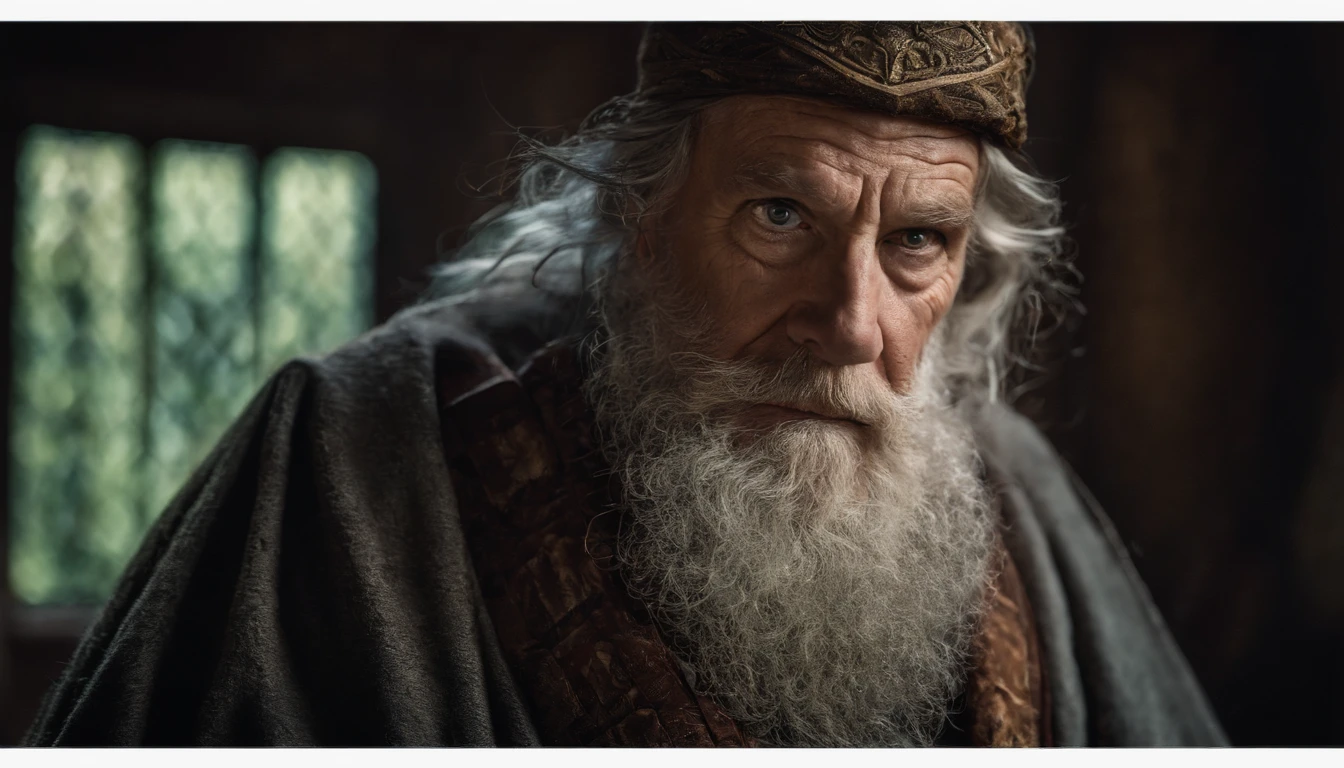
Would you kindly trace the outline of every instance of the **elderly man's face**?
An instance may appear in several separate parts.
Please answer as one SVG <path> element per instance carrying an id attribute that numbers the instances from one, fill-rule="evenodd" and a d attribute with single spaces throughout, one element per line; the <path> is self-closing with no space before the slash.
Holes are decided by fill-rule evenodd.
<path id="1" fill-rule="evenodd" d="M 802 347 L 826 365 L 868 368 L 897 392 L 907 391 L 929 336 L 952 303 L 963 272 L 979 164 L 978 143 L 970 133 L 947 126 L 850 110 L 813 100 L 781 96 L 746 96 L 724 100 L 706 110 L 686 183 L 677 193 L 655 239 L 679 259 L 678 272 L 692 296 L 703 298 L 708 319 L 721 331 L 706 354 L 725 360 L 749 358 L 781 362 Z M 798 416 L 777 409 L 753 416 L 784 421 Z"/>
<path id="2" fill-rule="evenodd" d="M 781 97 L 741 97 L 708 110 L 685 183 L 663 216 L 644 231 L 637 260 L 618 260 L 603 287 L 603 316 L 609 332 L 585 389 L 604 447 L 624 490 L 617 557 L 627 582 L 643 592 L 694 678 L 755 732 L 788 743 L 826 745 L 929 744 L 956 689 L 985 581 L 994 520 L 968 429 L 942 392 L 945 359 L 925 349 L 961 282 L 979 163 L 978 140 L 946 127 L 843 110 L 811 101 Z"/>

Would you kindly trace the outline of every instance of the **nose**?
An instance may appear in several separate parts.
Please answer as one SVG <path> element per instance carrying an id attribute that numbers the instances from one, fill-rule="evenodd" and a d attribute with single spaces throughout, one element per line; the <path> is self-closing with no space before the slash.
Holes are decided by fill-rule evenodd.
<path id="1" fill-rule="evenodd" d="M 856 239 L 850 241 L 841 253 L 818 254 L 816 270 L 807 275 L 802 295 L 791 308 L 787 320 L 787 331 L 792 341 L 806 348 L 819 359 L 833 366 L 863 365 L 877 360 L 883 351 L 883 339 L 878 320 L 881 283 L 885 278 L 873 244 Z"/>

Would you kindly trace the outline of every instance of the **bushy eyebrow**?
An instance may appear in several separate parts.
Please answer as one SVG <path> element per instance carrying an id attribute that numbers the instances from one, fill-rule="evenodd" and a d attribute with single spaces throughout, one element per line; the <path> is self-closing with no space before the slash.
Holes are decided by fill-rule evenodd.
<path id="1" fill-rule="evenodd" d="M 748 192 L 764 195 L 789 195 L 818 201 L 828 199 L 829 193 L 813 179 L 793 165 L 769 158 L 760 158 L 753 160 L 743 160 L 735 169 L 731 179 L 738 187 Z M 942 194 L 909 201 L 900 211 L 900 220 L 910 222 L 909 226 L 954 229 L 967 229 L 973 224 L 974 210 L 969 201 L 961 196 Z"/>
<path id="2" fill-rule="evenodd" d="M 974 210 L 967 201 L 958 197 L 932 196 L 928 198 L 913 200 L 901 209 L 901 219 L 923 226 L 956 229 L 966 229 L 972 226 L 974 219 Z"/>
<path id="3" fill-rule="evenodd" d="M 775 195 L 785 193 L 819 201 L 827 197 L 823 188 L 812 179 L 792 165 L 768 158 L 759 158 L 754 160 L 744 160 L 737 165 L 731 177 L 734 184 L 747 191 L 767 195 Z"/>

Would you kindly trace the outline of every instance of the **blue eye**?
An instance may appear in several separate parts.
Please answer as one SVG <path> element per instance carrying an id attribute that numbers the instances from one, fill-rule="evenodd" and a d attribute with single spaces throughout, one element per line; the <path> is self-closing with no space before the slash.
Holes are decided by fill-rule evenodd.
<path id="1" fill-rule="evenodd" d="M 782 229 L 793 229 L 799 227 L 802 222 L 801 217 L 795 209 L 787 203 L 780 201 L 767 201 L 759 205 L 757 209 L 758 213 L 762 218 L 764 223 L 771 227 Z"/>
<path id="2" fill-rule="evenodd" d="M 898 244 L 902 247 L 911 250 L 921 250 L 937 242 L 940 236 L 936 231 L 923 229 L 903 230 L 897 237 Z"/>

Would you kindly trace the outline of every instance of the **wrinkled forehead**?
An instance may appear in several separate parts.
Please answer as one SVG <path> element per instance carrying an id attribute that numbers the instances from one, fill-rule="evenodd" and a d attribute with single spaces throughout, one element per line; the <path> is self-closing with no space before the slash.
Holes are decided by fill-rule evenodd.
<path id="1" fill-rule="evenodd" d="M 976 135 L 960 127 L 916 119 L 855 110 L 812 99 L 787 96 L 742 96 L 725 99 L 708 107 L 703 114 L 696 154 L 727 176 L 767 169 L 775 173 L 790 165 L 828 167 L 847 173 L 866 174 L 898 169 L 910 174 L 953 181 L 969 189 L 975 188 L 980 162 L 980 143 Z"/>

